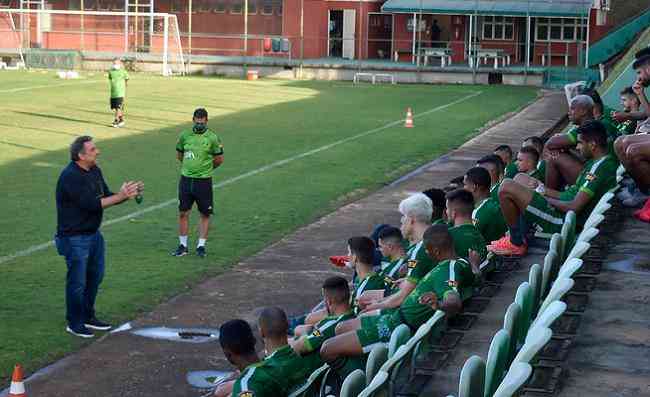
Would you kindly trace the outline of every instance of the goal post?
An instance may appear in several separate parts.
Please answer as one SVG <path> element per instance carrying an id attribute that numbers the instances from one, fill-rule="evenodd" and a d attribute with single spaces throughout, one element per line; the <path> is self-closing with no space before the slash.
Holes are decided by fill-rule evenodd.
<path id="1" fill-rule="evenodd" d="M 167 76 L 185 73 L 186 69 L 178 24 L 176 15 L 164 13 L 92 11 L 9 9 L 0 8 L 0 53 L 5 55 L 14 54 L 24 60 L 27 67 L 44 68 L 80 68 L 82 60 L 103 62 L 116 57 L 120 57 L 137 65 L 139 70 L 155 71 Z"/>

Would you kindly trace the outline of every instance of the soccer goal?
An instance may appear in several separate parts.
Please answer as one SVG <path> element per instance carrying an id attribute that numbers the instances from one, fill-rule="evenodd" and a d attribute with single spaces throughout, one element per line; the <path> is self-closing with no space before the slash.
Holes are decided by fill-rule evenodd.
<path id="1" fill-rule="evenodd" d="M 29 68 L 77 69 L 82 67 L 82 62 L 88 64 L 89 68 L 96 69 L 113 58 L 119 57 L 138 70 L 159 72 L 166 76 L 186 73 L 177 18 L 174 14 L 160 13 L 96 11 L 79 11 L 35 9 L 0 9 L 0 54 L 7 56 L 12 55 L 21 61 Z"/>

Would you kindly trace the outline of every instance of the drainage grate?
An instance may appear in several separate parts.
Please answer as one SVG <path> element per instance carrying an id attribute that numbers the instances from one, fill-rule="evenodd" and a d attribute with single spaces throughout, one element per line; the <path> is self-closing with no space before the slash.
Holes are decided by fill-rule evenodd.
<path id="1" fill-rule="evenodd" d="M 552 338 L 549 342 L 539 354 L 538 358 L 542 360 L 555 361 L 564 361 L 569 353 L 569 349 L 572 344 L 572 340 L 568 339 Z"/>
<path id="2" fill-rule="evenodd" d="M 555 322 L 551 327 L 553 334 L 559 338 L 563 336 L 568 337 L 571 335 L 575 335 L 580 324 L 581 316 L 576 314 L 565 314 L 555 321 Z"/>
<path id="3" fill-rule="evenodd" d="M 477 295 L 477 297 L 490 298 L 497 294 L 500 289 L 500 285 L 496 284 L 488 284 L 482 287 Z"/>
<path id="4" fill-rule="evenodd" d="M 439 370 L 446 361 L 447 361 L 451 354 L 450 352 L 431 351 L 424 356 L 416 360 L 415 365 L 415 375 L 432 375 L 435 371 Z"/>
<path id="5" fill-rule="evenodd" d="M 402 397 L 409 397 L 420 396 L 424 388 L 430 380 L 430 375 L 418 374 L 411 379 L 405 383 L 401 390 L 400 390 L 394 395 Z"/>
<path id="6" fill-rule="evenodd" d="M 517 270 L 521 267 L 521 262 L 519 258 L 502 258 L 500 262 L 497 266 L 498 271 L 508 272 L 512 271 Z"/>
<path id="7" fill-rule="evenodd" d="M 574 278 L 575 283 L 572 290 L 579 293 L 587 293 L 592 291 L 595 287 L 597 280 L 595 277 L 588 276 L 586 275 L 582 276 L 577 274 Z"/>
<path id="8" fill-rule="evenodd" d="M 440 339 L 437 344 L 432 346 L 432 348 L 438 351 L 448 351 L 454 349 L 458 344 L 462 338 L 464 334 L 461 332 L 448 330 L 441 335 Z"/>
<path id="9" fill-rule="evenodd" d="M 602 258 L 600 258 L 595 260 L 591 260 L 583 257 L 583 265 L 581 268 L 581 273 L 589 275 L 596 275 L 600 273 L 602 269 L 603 263 Z"/>
<path id="10" fill-rule="evenodd" d="M 493 272 L 492 272 L 486 276 L 486 281 L 491 282 L 489 283 L 503 284 L 504 281 L 510 277 L 510 272 L 502 271 L 495 271 Z"/>

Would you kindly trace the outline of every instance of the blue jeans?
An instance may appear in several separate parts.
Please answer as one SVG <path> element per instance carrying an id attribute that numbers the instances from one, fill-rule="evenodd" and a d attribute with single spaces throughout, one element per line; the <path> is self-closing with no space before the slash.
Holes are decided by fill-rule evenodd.
<path id="1" fill-rule="evenodd" d="M 79 327 L 89 320 L 95 317 L 94 305 L 99 286 L 103 279 L 105 263 L 105 245 L 103 237 L 99 231 L 89 235 L 78 235 L 55 238 L 56 247 L 59 254 L 65 257 L 67 266 L 66 287 L 66 318 L 71 328 Z"/>

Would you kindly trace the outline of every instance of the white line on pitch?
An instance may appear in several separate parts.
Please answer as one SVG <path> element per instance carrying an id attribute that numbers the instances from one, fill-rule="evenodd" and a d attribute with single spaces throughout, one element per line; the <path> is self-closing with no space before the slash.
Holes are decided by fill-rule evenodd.
<path id="1" fill-rule="evenodd" d="M 82 81 L 71 83 L 52 84 L 48 85 L 33 86 L 16 88 L 10 89 L 0 90 L 0 93 L 13 93 L 22 91 L 26 91 L 35 89 L 50 88 L 70 86 L 76 85 L 87 84 L 104 83 L 104 80 L 90 80 L 86 81 Z"/>
<path id="2" fill-rule="evenodd" d="M 292 162 L 330 149 L 353 140 L 361 138 L 384 130 L 403 123 L 405 119 L 400 119 L 381 126 L 334 142 L 311 150 L 285 159 L 274 162 L 264 166 L 214 184 L 212 188 L 220 188 L 241 180 L 287 164 Z M 136 217 L 168 206 L 177 203 L 177 199 L 174 198 L 129 214 L 103 222 L 104 227 Z M 7 262 L 20 257 L 27 256 L 34 253 L 48 248 L 53 245 L 53 240 L 45 243 L 32 246 L 26 249 L 7 256 L 0 257 L 0 264 Z M 421 113 L 415 114 L 413 118 L 419 118 L 455 105 L 482 94 L 482 91 L 478 91 L 446 104 L 433 108 Z"/>

